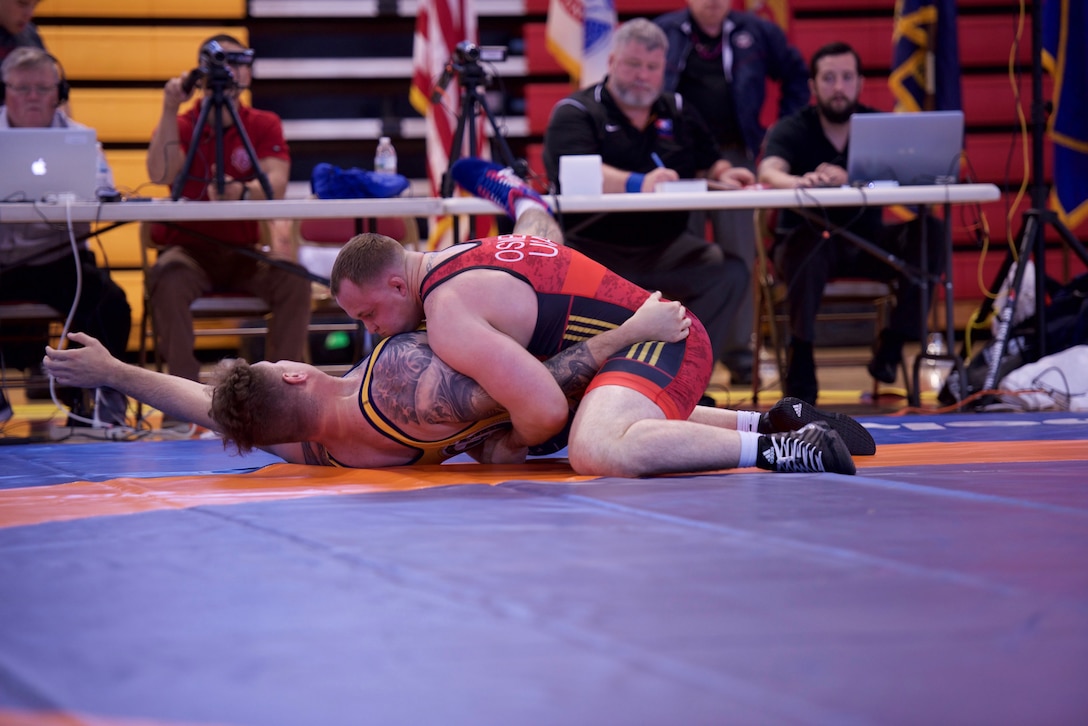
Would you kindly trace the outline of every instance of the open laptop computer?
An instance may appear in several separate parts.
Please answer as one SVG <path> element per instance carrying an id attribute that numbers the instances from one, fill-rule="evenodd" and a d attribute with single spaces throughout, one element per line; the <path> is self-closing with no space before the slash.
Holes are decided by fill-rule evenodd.
<path id="1" fill-rule="evenodd" d="M 0 175 L 0 202 L 56 201 L 58 195 L 71 194 L 78 201 L 95 201 L 97 182 L 97 141 L 94 129 L 62 128 L 0 128 L 0 157 L 3 169 Z"/>
<path id="2" fill-rule="evenodd" d="M 851 115 L 847 169 L 849 184 L 856 186 L 891 184 L 906 185 L 948 184 L 958 182 L 964 135 L 964 116 L 962 111 L 932 111 L 907 113 L 865 113 Z"/>

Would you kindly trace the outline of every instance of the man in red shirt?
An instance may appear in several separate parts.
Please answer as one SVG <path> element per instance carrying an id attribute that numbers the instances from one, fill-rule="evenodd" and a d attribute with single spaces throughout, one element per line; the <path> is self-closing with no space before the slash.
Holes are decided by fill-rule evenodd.
<path id="1" fill-rule="evenodd" d="M 171 374 L 197 381 L 200 365 L 194 353 L 193 326 L 190 304 L 197 298 L 211 292 L 238 291 L 265 299 L 272 312 L 266 351 L 267 359 L 304 360 L 310 313 L 310 281 L 231 249 L 231 246 L 255 248 L 262 243 L 259 223 L 251 221 L 229 222 L 194 222 L 170 226 L 152 225 L 151 240 L 163 249 L 149 273 L 148 286 L 159 348 Z M 197 104 L 179 116 L 179 107 L 190 97 L 194 84 L 188 74 L 171 79 L 164 88 L 163 113 L 150 141 L 146 162 L 151 181 L 172 186 L 184 169 L 191 143 L 199 144 L 181 187 L 181 198 L 202 201 L 266 199 L 266 193 L 230 111 L 211 105 L 199 139 L 193 139 L 202 104 Z M 223 53 L 232 82 L 224 94 L 226 102 L 232 105 L 253 147 L 258 164 L 269 182 L 273 198 L 283 198 L 289 178 L 290 157 L 279 116 L 240 104 L 238 95 L 250 86 L 253 52 L 230 35 L 218 35 L 204 42 L 202 50 L 214 42 Z M 272 257 L 297 262 L 297 253 L 287 235 L 272 234 L 269 241 Z M 219 192 L 215 145 L 215 112 L 222 109 L 224 189 Z M 213 90 L 205 87 L 206 100 Z M 273 233 L 281 226 L 271 223 Z M 206 240 L 213 236 L 220 244 Z"/>

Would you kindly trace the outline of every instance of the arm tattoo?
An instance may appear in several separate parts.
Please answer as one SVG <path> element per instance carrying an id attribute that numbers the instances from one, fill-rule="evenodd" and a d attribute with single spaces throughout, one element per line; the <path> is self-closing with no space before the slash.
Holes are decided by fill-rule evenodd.
<path id="1" fill-rule="evenodd" d="M 587 343 L 583 342 L 564 350 L 543 362 L 545 366 L 568 398 L 578 398 L 583 394 L 591 379 L 596 375 L 601 365 L 590 352 Z"/>
<path id="2" fill-rule="evenodd" d="M 374 369 L 375 384 L 371 392 L 375 406 L 387 418 L 395 424 L 441 424 L 474 422 L 492 416 L 501 410 L 493 399 L 473 380 L 455 371 L 435 356 L 422 335 L 412 334 L 407 336 L 398 336 L 388 342 L 382 350 Z"/>
<path id="3" fill-rule="evenodd" d="M 503 410 L 477 382 L 451 368 L 437 357 L 426 343 L 423 334 L 414 333 L 398 336 L 388 341 L 381 351 L 374 365 L 371 395 L 373 404 L 380 413 L 395 425 L 469 423 L 490 417 Z M 579 398 L 589 383 L 601 365 L 590 352 L 588 344 L 583 342 L 564 350 L 543 363 L 568 397 Z"/>

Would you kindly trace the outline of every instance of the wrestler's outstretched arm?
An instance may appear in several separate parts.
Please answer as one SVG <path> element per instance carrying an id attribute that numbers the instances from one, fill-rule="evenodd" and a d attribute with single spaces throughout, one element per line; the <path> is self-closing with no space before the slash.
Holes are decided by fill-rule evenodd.
<path id="1" fill-rule="evenodd" d="M 68 339 L 84 347 L 59 350 L 47 346 L 42 368 L 61 385 L 85 388 L 108 386 L 158 409 L 170 417 L 194 423 L 213 430 L 216 426 L 209 416 L 210 388 L 201 383 L 128 364 L 116 358 L 94 337 L 80 332 L 68 334 Z"/>

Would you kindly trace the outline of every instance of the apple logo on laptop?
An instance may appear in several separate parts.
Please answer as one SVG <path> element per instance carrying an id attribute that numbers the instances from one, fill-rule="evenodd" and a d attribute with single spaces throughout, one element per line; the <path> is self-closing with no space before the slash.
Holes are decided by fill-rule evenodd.
<path id="1" fill-rule="evenodd" d="M 47 167 L 45 159 L 41 157 L 40 158 L 31 163 L 31 172 L 36 176 L 44 176 L 47 172 Z"/>

